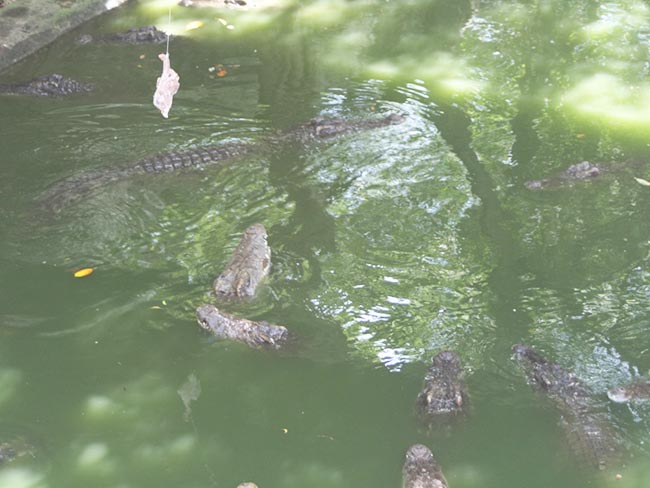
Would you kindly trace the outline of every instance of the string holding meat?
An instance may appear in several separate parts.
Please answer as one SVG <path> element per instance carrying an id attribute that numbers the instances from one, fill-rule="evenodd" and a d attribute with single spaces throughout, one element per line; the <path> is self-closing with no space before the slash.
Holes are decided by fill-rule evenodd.
<path id="1" fill-rule="evenodd" d="M 177 92 L 180 86 L 179 79 L 179 75 L 171 67 L 170 61 L 168 53 L 162 53 L 158 56 L 163 63 L 163 68 L 161 76 L 157 78 L 156 86 L 156 90 L 154 94 L 153 101 L 154 106 L 159 109 L 163 117 L 167 118 L 173 102 L 173 97 Z"/>

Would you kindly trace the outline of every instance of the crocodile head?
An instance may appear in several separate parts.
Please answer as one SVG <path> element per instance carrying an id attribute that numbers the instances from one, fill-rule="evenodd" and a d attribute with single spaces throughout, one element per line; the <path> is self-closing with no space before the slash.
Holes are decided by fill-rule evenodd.
<path id="1" fill-rule="evenodd" d="M 434 461 L 434 456 L 429 448 L 421 444 L 417 444 L 410 446 L 406 453 L 406 462 L 414 464 L 421 463 L 429 463 Z"/>
<path id="2" fill-rule="evenodd" d="M 572 373 L 558 365 L 549 361 L 528 346 L 521 344 L 517 344 L 512 347 L 513 357 L 523 368 L 532 386 L 560 396 L 583 395 L 587 393 L 581 381 Z"/>
<path id="3" fill-rule="evenodd" d="M 617 403 L 622 403 L 632 401 L 646 401 L 650 400 L 650 379 L 644 378 L 630 384 L 613 388 L 607 391 L 607 395 L 610 400 Z"/>
<path id="4" fill-rule="evenodd" d="M 424 487 L 431 488 L 447 488 L 447 482 L 434 456 L 428 447 L 420 444 L 417 444 L 410 447 L 407 451 L 403 468 L 403 488 L 420 488 Z"/>
<path id="5" fill-rule="evenodd" d="M 196 310 L 197 323 L 205 330 L 215 333 L 222 333 L 224 328 L 227 326 L 225 318 L 214 305 L 203 305 Z"/>
<path id="6" fill-rule="evenodd" d="M 596 177 L 600 175 L 601 171 L 600 167 L 591 163 L 587 161 L 582 161 L 582 162 L 569 166 L 565 171 L 565 176 L 568 178 L 578 180 L 583 180 Z"/>
<path id="7" fill-rule="evenodd" d="M 424 380 L 424 387 L 417 400 L 417 405 L 420 415 L 430 418 L 440 414 L 461 412 L 466 406 L 467 402 L 460 359 L 457 353 L 453 351 L 442 351 L 434 357 Z"/>
<path id="8" fill-rule="evenodd" d="M 624 387 L 618 387 L 607 390 L 607 395 L 610 400 L 616 403 L 623 403 L 627 402 L 631 400 L 631 396 L 628 390 Z"/>

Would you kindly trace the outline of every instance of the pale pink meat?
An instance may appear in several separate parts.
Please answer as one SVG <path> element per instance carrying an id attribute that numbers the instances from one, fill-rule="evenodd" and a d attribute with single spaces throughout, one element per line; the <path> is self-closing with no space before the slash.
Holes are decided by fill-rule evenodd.
<path id="1" fill-rule="evenodd" d="M 177 92 L 180 86 L 179 79 L 179 75 L 171 68 L 169 54 L 163 53 L 158 56 L 163 63 L 163 70 L 161 76 L 157 78 L 156 89 L 153 99 L 154 106 L 159 109 L 163 117 L 167 118 L 173 102 L 173 97 Z"/>

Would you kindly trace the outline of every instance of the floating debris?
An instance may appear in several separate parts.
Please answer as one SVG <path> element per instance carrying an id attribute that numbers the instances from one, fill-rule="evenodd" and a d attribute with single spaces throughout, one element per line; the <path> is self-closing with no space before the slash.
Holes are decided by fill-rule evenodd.
<path id="1" fill-rule="evenodd" d="M 159 109 L 163 117 L 167 118 L 173 102 L 173 97 L 177 92 L 180 86 L 179 80 L 179 76 L 171 67 L 170 61 L 168 53 L 162 53 L 158 56 L 163 63 L 163 70 L 161 76 L 157 79 L 156 86 L 156 90 L 154 94 L 153 101 L 154 106 Z"/>
<path id="2" fill-rule="evenodd" d="M 643 186 L 650 186 L 650 181 L 641 178 L 635 177 L 634 178 L 637 182 Z"/>
<path id="3" fill-rule="evenodd" d="M 156 90 L 154 94 L 153 101 L 154 106 L 159 109 L 164 118 L 168 118 L 169 111 L 172 107 L 173 97 L 177 92 L 180 86 L 179 80 L 179 76 L 171 67 L 169 53 L 169 47 L 170 37 L 168 32 L 167 39 L 166 52 L 159 54 L 159 58 L 163 63 L 163 70 L 161 76 L 157 79 L 156 86 Z M 169 8 L 168 22 L 171 27 L 171 4 Z"/>
<path id="4" fill-rule="evenodd" d="M 88 276 L 93 273 L 95 268 L 91 267 L 86 268 L 80 269 L 75 272 L 73 276 L 76 278 L 82 278 Z"/>
<path id="5" fill-rule="evenodd" d="M 225 77 L 228 73 L 227 69 L 225 68 L 223 64 L 217 64 L 212 66 L 211 65 L 208 69 L 209 73 L 213 73 L 218 77 Z"/>
<path id="6" fill-rule="evenodd" d="M 187 25 L 186 23 L 185 29 L 186 31 L 190 30 L 194 30 L 202 27 L 204 24 L 202 21 L 198 20 L 190 22 Z"/>
<path id="7" fill-rule="evenodd" d="M 217 18 L 217 21 L 228 29 L 231 30 L 235 28 L 234 25 L 228 23 L 228 21 L 222 18 Z"/>

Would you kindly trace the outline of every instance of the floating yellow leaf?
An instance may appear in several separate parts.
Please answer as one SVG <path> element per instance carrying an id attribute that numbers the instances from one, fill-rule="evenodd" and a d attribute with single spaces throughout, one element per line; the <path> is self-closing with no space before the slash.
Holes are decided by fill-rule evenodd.
<path id="1" fill-rule="evenodd" d="M 288 433 L 288 429 L 287 428 L 283 428 L 282 431 L 285 435 L 286 434 Z"/>
<path id="2" fill-rule="evenodd" d="M 203 26 L 204 23 L 202 21 L 198 20 L 197 21 L 193 21 L 188 23 L 185 27 L 185 30 L 192 30 L 197 29 Z"/>
<path id="3" fill-rule="evenodd" d="M 151 305 L 150 309 L 155 310 L 161 310 L 161 307 L 156 305 L 152 306 Z"/>
<path id="4" fill-rule="evenodd" d="M 640 184 L 644 186 L 650 186 L 650 181 L 641 178 L 635 177 L 633 178 Z"/>
<path id="5" fill-rule="evenodd" d="M 88 268 L 84 268 L 79 270 L 74 273 L 74 277 L 76 278 L 80 278 L 85 277 L 93 273 L 95 268 L 89 267 Z"/>

